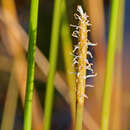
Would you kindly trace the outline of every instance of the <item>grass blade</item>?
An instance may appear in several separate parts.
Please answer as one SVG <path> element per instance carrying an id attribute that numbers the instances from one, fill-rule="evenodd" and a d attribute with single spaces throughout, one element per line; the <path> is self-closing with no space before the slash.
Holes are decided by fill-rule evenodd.
<path id="1" fill-rule="evenodd" d="M 114 103 L 111 104 L 113 104 L 112 109 L 113 107 L 112 112 L 113 114 L 111 118 L 116 121 L 114 122 L 109 122 L 113 124 L 112 125 L 111 129 L 114 130 L 120 130 L 122 129 L 121 124 L 122 126 L 121 121 L 121 113 L 122 109 L 121 111 L 122 101 L 122 77 L 123 79 L 122 74 L 122 67 L 123 63 L 122 65 L 123 58 L 122 60 L 123 52 L 123 40 L 124 24 L 124 12 L 125 4 L 125 0 L 119 0 L 120 2 L 119 9 L 120 7 L 118 18 L 118 27 L 117 40 L 118 46 L 116 46 L 116 63 L 119 63 L 116 66 L 115 70 L 115 74 L 113 90 L 112 90 L 114 94 Z"/>
<path id="2" fill-rule="evenodd" d="M 75 72 L 74 66 L 72 66 L 73 62 L 72 63 L 73 59 L 73 56 L 68 54 L 70 53 L 68 52 L 72 52 L 73 50 L 72 45 L 72 41 L 70 37 L 70 33 L 69 26 L 67 18 L 67 16 L 66 3 L 65 3 L 66 1 L 64 0 L 62 6 L 63 4 L 62 9 L 62 24 L 61 31 L 62 41 L 62 45 L 64 56 L 65 66 L 67 81 L 69 88 L 69 93 L 70 105 L 72 114 L 72 118 L 73 128 L 74 130 L 75 125 L 75 121 L 76 105 L 76 91 L 75 93 L 76 86 L 75 79 L 76 81 L 75 77 L 76 79 L 75 75 L 69 73 L 71 72 L 69 71 L 74 72 Z"/>
<path id="3" fill-rule="evenodd" d="M 105 83 L 104 90 L 103 107 L 102 113 L 101 126 L 101 130 L 108 130 L 109 128 L 110 109 L 111 98 L 112 94 L 112 85 L 113 77 L 114 65 L 116 49 L 117 43 L 117 39 L 118 21 L 119 11 L 120 7 L 119 9 L 120 0 L 114 0 L 112 1 L 111 18 L 110 24 L 109 37 L 108 44 L 107 61 L 106 66 Z"/>
<path id="4" fill-rule="evenodd" d="M 39 0 L 32 0 L 31 3 L 30 17 L 29 34 L 29 42 L 28 55 L 28 59 L 27 76 L 26 93 L 25 99 L 25 103 L 24 118 L 24 130 L 31 130 L 32 114 L 32 100 L 33 96 L 34 82 L 33 84 L 34 80 L 34 76 L 35 60 L 35 52 L 36 44 L 37 32 L 37 28 L 38 14 L 38 10 Z"/>
<path id="5" fill-rule="evenodd" d="M 16 86 L 17 85 L 16 82 L 14 71 L 14 65 L 11 73 L 11 74 L 9 83 L 7 93 L 6 100 L 4 108 L 3 116 L 1 126 L 1 130 L 13 130 L 15 119 L 15 115 L 17 106 L 18 96 L 18 90 Z"/>
<path id="6" fill-rule="evenodd" d="M 49 70 L 48 79 L 46 87 L 47 90 L 46 91 L 45 103 L 44 116 L 44 130 L 49 130 L 50 128 L 51 117 L 52 107 L 53 98 L 54 88 L 53 84 L 56 68 L 57 55 L 58 45 L 59 31 L 60 23 L 61 9 L 60 11 L 61 7 L 60 9 L 61 4 L 61 0 L 55 0 L 54 7 L 53 21 L 52 26 L 51 42 L 50 49 L 50 53 L 49 60 L 50 66 Z"/>

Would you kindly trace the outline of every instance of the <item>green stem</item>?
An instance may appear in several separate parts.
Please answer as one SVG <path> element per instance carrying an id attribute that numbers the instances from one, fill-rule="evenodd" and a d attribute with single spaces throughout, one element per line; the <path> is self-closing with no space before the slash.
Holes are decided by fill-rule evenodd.
<path id="1" fill-rule="evenodd" d="M 117 40 L 118 28 L 119 13 L 120 7 L 119 9 L 120 0 L 112 0 L 112 4 L 111 17 L 110 25 L 109 38 L 108 45 L 107 62 L 106 66 L 105 83 L 104 90 L 103 107 L 102 113 L 101 126 L 101 130 L 108 130 L 109 128 L 110 109 L 111 98 L 112 94 L 112 84 L 113 78 L 114 64 L 115 58 L 116 46 L 118 46 Z"/>
<path id="2" fill-rule="evenodd" d="M 83 114 L 84 106 L 84 105 L 77 104 L 77 108 L 76 119 L 76 130 L 82 130 Z"/>
<path id="3" fill-rule="evenodd" d="M 125 0 L 119 0 L 120 1 L 120 5 L 119 9 L 120 7 L 118 18 L 118 22 L 119 20 L 118 25 L 118 29 L 117 40 L 118 46 L 116 46 L 117 52 L 117 53 L 122 54 L 123 46 L 123 40 L 124 26 L 124 13 L 125 9 L 124 11 L 125 5 Z"/>
<path id="4" fill-rule="evenodd" d="M 61 0 L 55 0 L 54 7 L 53 21 L 52 28 L 51 41 L 50 52 L 49 61 L 50 65 L 48 79 L 46 89 L 47 89 L 46 92 L 45 102 L 44 117 L 44 130 L 49 130 L 50 128 L 51 115 L 52 111 L 52 107 L 53 97 L 54 89 L 53 84 L 56 68 L 57 54 L 58 46 L 59 32 L 60 22 L 61 12 L 60 8 L 61 4 Z"/>
<path id="5" fill-rule="evenodd" d="M 68 54 L 70 53 L 68 52 L 72 52 L 73 50 L 72 45 L 72 41 L 70 35 L 70 31 L 68 26 L 69 26 L 67 17 L 66 2 L 67 1 L 63 0 L 62 9 L 62 22 L 61 31 L 62 43 L 62 47 L 64 56 L 65 68 L 66 73 L 67 81 L 69 88 L 69 94 L 70 104 L 72 116 L 73 130 L 76 128 L 74 128 L 75 126 L 75 122 L 76 106 L 76 95 L 75 91 L 76 87 L 75 79 L 76 81 L 75 77 L 76 79 L 75 75 L 70 74 L 68 71 L 69 70 L 73 72 L 75 72 L 74 66 L 72 66 L 73 62 L 72 63 L 73 59 L 73 56 Z"/>
<path id="6" fill-rule="evenodd" d="M 26 92 L 25 100 L 24 117 L 24 130 L 31 130 L 32 114 L 32 100 L 33 96 L 34 82 L 34 76 L 35 60 L 35 50 L 36 46 L 37 32 L 37 28 L 38 14 L 38 10 L 39 0 L 32 0 L 31 3 L 30 17 L 29 32 L 29 41 L 28 54 L 28 58 L 27 75 Z"/>

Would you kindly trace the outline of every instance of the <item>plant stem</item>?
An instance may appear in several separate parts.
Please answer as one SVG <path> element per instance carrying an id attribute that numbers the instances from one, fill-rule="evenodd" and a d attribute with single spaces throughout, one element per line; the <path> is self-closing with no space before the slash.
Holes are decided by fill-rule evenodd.
<path id="1" fill-rule="evenodd" d="M 121 113 L 122 97 L 122 66 L 123 68 L 122 64 L 123 44 L 123 40 L 124 24 L 124 12 L 125 4 L 125 0 L 119 0 L 120 2 L 119 9 L 120 7 L 118 18 L 118 26 L 117 37 L 116 41 L 118 44 L 118 46 L 116 46 L 116 57 L 115 55 L 116 61 L 115 61 L 117 64 L 116 63 L 114 82 L 113 90 L 112 90 L 114 93 L 114 103 L 111 108 L 113 108 L 112 110 L 113 114 L 112 117 L 114 121 L 111 126 L 112 126 L 111 129 L 114 130 L 120 130 L 122 129 L 121 124 Z"/>
<path id="2" fill-rule="evenodd" d="M 1 130 L 13 130 L 14 123 L 15 119 L 15 115 L 17 106 L 18 96 L 18 90 L 16 86 L 17 86 L 15 78 L 14 70 L 15 70 L 14 66 L 13 64 L 13 69 L 12 69 L 9 83 L 8 87 L 8 91 L 7 92 L 5 104 L 3 114 L 1 126 Z M 18 61 L 13 61 L 16 62 Z"/>
<path id="3" fill-rule="evenodd" d="M 28 60 L 27 75 L 26 92 L 25 100 L 24 121 L 24 130 L 31 130 L 32 114 L 32 100 L 33 96 L 34 82 L 34 77 L 35 61 L 35 50 L 36 46 L 37 32 L 37 28 L 38 14 L 38 10 L 39 0 L 32 0 L 31 3 L 30 17 L 29 30 L 29 39 L 28 56 Z"/>
<path id="4" fill-rule="evenodd" d="M 48 79 L 46 87 L 46 94 L 45 101 L 44 118 L 44 130 L 49 130 L 50 128 L 51 116 L 52 110 L 52 106 L 53 98 L 54 88 L 53 84 L 56 68 L 57 54 L 58 46 L 59 30 L 60 25 L 61 9 L 60 11 L 61 4 L 61 0 L 55 0 L 54 7 L 53 21 L 52 26 L 51 42 L 50 49 L 50 54 L 49 59 L 50 65 Z"/>
<path id="5" fill-rule="evenodd" d="M 72 63 L 73 59 L 73 56 L 68 54 L 70 53 L 68 52 L 72 52 L 73 50 L 72 45 L 72 41 L 70 37 L 70 31 L 68 25 L 69 27 L 67 16 L 66 4 L 65 2 L 67 1 L 63 0 L 62 13 L 62 25 L 61 29 L 62 43 L 63 52 L 64 56 L 65 66 L 67 81 L 69 88 L 69 93 L 70 105 L 71 109 L 72 117 L 73 130 L 75 129 L 75 122 L 76 106 L 76 92 L 75 94 L 76 85 L 75 81 L 76 76 L 72 74 L 70 74 L 68 70 L 73 71 L 71 72 L 75 72 L 75 69 L 73 65 L 72 67 L 73 61 Z"/>
<path id="6" fill-rule="evenodd" d="M 118 46 L 116 46 L 117 52 L 120 54 L 122 54 L 123 46 L 123 39 L 124 25 L 124 18 L 125 4 L 125 0 L 119 0 L 120 2 L 119 9 L 120 7 L 118 18 L 118 22 L 119 20 L 118 25 L 118 29 L 117 33 L 118 31 L 117 36 L 117 40 Z"/>
<path id="7" fill-rule="evenodd" d="M 83 115 L 83 111 L 84 105 L 82 105 L 78 103 L 77 106 L 76 120 L 76 130 L 82 130 L 82 125 Z"/>
<path id="8" fill-rule="evenodd" d="M 119 2 L 121 1 L 117 0 L 113 0 L 112 2 L 111 17 L 110 26 L 109 37 L 108 44 L 107 61 L 106 68 L 105 81 L 103 103 L 102 117 L 101 122 L 101 130 L 108 130 L 109 128 L 110 109 L 111 98 L 112 94 L 112 86 L 113 76 L 114 66 L 115 56 L 117 41 L 116 42 L 117 37 L 118 23 L 119 7 Z"/>

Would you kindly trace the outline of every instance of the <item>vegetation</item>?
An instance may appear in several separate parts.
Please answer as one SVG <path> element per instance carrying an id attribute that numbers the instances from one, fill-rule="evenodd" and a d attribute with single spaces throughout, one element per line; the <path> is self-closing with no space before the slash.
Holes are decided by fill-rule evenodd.
<path id="1" fill-rule="evenodd" d="M 38 10 L 39 0 L 32 0 L 31 4 L 30 17 L 29 34 L 29 39 L 28 56 L 28 61 L 27 74 L 27 78 L 26 93 L 25 102 L 24 119 L 24 130 L 31 130 L 32 113 L 32 101 L 33 97 L 34 81 L 34 77 L 35 61 L 35 50 L 36 46 L 37 32 L 37 28 L 38 14 Z"/>
<path id="2" fill-rule="evenodd" d="M 125 116 L 120 113 L 128 113 L 124 110 L 122 111 L 123 104 L 121 101 L 124 94 L 128 100 L 129 95 L 122 85 L 124 82 L 128 83 L 128 80 L 122 77 L 122 71 L 128 71 L 128 67 L 122 70 L 123 63 L 123 43 L 124 21 L 124 10 L 125 0 L 112 0 L 111 3 L 110 13 L 111 15 L 109 19 L 110 22 L 108 38 L 108 43 L 105 45 L 105 33 L 104 35 L 105 29 L 102 25 L 107 25 L 103 19 L 98 18 L 104 18 L 104 5 L 102 0 L 95 0 L 96 4 L 95 4 L 90 0 L 86 1 L 84 0 L 77 3 L 73 1 L 61 0 L 55 0 L 53 4 L 50 4 L 44 1 L 34 0 L 28 3 L 30 10 L 28 18 L 21 19 L 22 15 L 19 14 L 20 10 L 20 3 L 13 0 L 1 0 L 0 21 L 1 30 L 0 33 L 0 42 L 3 43 L 0 47 L 0 74 L 0 88 L 3 96 L 0 96 L 5 98 L 5 104 L 3 108 L 3 115 L 1 121 L 1 130 L 14 130 L 16 126 L 17 113 L 20 111 L 22 113 L 20 119 L 24 118 L 23 126 L 21 125 L 16 129 L 32 130 L 30 129 L 39 130 L 61 129 L 70 130 L 110 130 L 125 130 L 129 125 Z M 25 21 L 29 23 L 29 33 L 27 34 L 23 25 Z M 125 127 L 121 121 L 122 117 L 124 119 L 127 125 Z M 8 86 L 7 94 L 5 94 L 5 88 L 1 85 Z M 28 6 L 22 6 L 23 9 L 28 8 Z M 9 76 L 9 84 L 7 85 L 7 80 Z M 18 102 L 18 95 L 21 102 Z M 95 15 L 94 10 L 98 10 Z M 3 78 L 5 74 L 7 78 Z M 128 103 L 124 102 L 126 106 Z"/>

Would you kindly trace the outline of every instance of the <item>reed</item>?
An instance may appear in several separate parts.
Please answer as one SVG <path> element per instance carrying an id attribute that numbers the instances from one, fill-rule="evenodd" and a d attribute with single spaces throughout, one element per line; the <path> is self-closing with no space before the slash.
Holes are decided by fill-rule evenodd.
<path id="1" fill-rule="evenodd" d="M 50 128 L 51 120 L 52 106 L 54 91 L 54 85 L 53 83 L 56 70 L 57 54 L 58 47 L 59 31 L 60 24 L 61 10 L 60 11 L 61 7 L 61 0 L 55 0 L 54 5 L 53 20 L 52 25 L 51 42 L 50 46 L 49 63 L 50 63 L 49 67 L 48 82 L 47 80 L 46 91 L 45 101 L 44 116 L 44 130 L 49 130 Z"/>
<path id="2" fill-rule="evenodd" d="M 68 25 L 67 13 L 66 4 L 65 0 L 63 0 L 62 5 L 62 21 L 61 32 L 62 44 L 62 48 L 64 57 L 65 71 L 67 79 L 67 81 L 69 88 L 69 93 L 70 105 L 72 116 L 72 118 L 73 130 L 75 130 L 75 122 L 76 106 L 76 95 L 75 90 L 76 88 L 75 77 L 76 79 L 75 75 L 69 73 L 72 71 L 73 73 L 75 70 L 74 66 L 72 66 L 73 56 L 68 54 L 70 53 L 68 52 L 72 52 L 73 50 L 72 46 L 72 42 L 70 34 L 71 34 L 70 31 L 69 26 L 68 28 L 69 23 Z"/>
<path id="3" fill-rule="evenodd" d="M 119 10 L 120 10 L 119 6 L 120 0 L 113 0 L 112 3 L 111 15 L 110 24 L 109 36 L 108 45 L 107 58 L 106 69 L 105 80 L 104 91 L 103 104 L 102 111 L 101 126 L 101 130 L 108 130 L 109 128 L 110 109 L 111 98 L 112 94 L 112 85 L 113 79 L 114 65 L 116 49 L 116 46 L 118 46 L 117 40 L 118 28 L 118 23 L 119 17 L 118 19 L 119 14 Z"/>
<path id="4" fill-rule="evenodd" d="M 15 74 L 14 73 L 14 65 L 11 73 L 11 74 L 9 83 L 7 93 L 6 100 L 4 108 L 3 117 L 2 116 L 1 130 L 13 130 L 13 126 L 15 121 L 15 115 L 17 106 L 18 96 L 18 90 L 16 86 Z"/>
<path id="5" fill-rule="evenodd" d="M 36 46 L 37 32 L 37 28 L 38 14 L 38 10 L 39 0 L 32 0 L 31 3 L 30 17 L 29 30 L 29 41 L 28 54 L 28 58 L 27 75 L 26 92 L 25 100 L 24 117 L 24 130 L 31 130 L 32 114 L 32 100 L 33 96 L 34 82 L 34 77 L 35 61 L 35 50 Z"/>
<path id="6" fill-rule="evenodd" d="M 119 0 L 120 2 L 119 9 L 120 7 L 118 18 L 118 28 L 116 42 L 119 44 L 116 47 L 116 57 L 115 55 L 116 61 L 114 62 L 119 64 L 116 64 L 116 66 L 114 70 L 114 83 L 113 90 L 112 90 L 114 94 L 114 98 L 115 102 L 112 106 L 111 108 L 113 108 L 112 110 L 113 114 L 112 115 L 112 119 L 116 121 L 114 122 L 110 122 L 112 125 L 111 129 L 114 130 L 120 130 L 122 129 L 121 125 L 122 127 L 121 118 L 121 113 L 122 109 L 121 111 L 122 104 L 123 90 L 122 86 L 123 88 L 123 75 L 122 71 L 123 65 L 123 43 L 124 21 L 124 12 L 125 4 L 125 0 Z"/>

